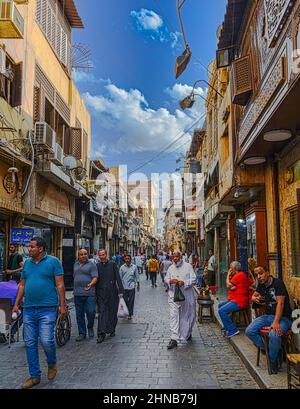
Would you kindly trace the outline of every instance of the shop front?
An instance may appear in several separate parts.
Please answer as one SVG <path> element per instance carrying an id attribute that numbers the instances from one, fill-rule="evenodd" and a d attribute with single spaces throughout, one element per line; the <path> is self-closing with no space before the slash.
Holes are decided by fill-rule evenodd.
<path id="1" fill-rule="evenodd" d="M 24 209 L 22 205 L 21 195 L 22 187 L 22 179 L 23 175 L 21 171 L 13 175 L 11 171 L 11 166 L 14 162 L 13 159 L 5 158 L 0 155 L 0 282 L 3 278 L 3 271 L 6 267 L 8 258 L 10 236 L 10 232 L 13 227 L 20 227 L 22 223 L 24 213 Z"/>

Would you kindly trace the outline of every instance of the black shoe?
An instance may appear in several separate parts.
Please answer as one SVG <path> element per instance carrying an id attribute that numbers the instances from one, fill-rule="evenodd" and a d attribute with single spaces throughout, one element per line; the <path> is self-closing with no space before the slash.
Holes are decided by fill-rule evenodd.
<path id="1" fill-rule="evenodd" d="M 100 334 L 97 339 L 97 343 L 102 343 L 104 341 L 106 334 Z"/>
<path id="2" fill-rule="evenodd" d="M 171 339 L 168 345 L 167 349 L 170 350 L 176 348 L 178 345 L 176 340 L 173 340 Z"/>
<path id="3" fill-rule="evenodd" d="M 85 340 L 86 336 L 82 334 L 81 334 L 76 338 L 76 342 L 80 342 L 84 340 Z"/>
<path id="4" fill-rule="evenodd" d="M 111 332 L 113 333 L 110 333 L 110 337 L 115 337 L 115 332 Z"/>
<path id="5" fill-rule="evenodd" d="M 277 360 L 274 362 L 270 362 L 271 372 L 271 374 L 278 374 L 278 364 Z"/>
<path id="6" fill-rule="evenodd" d="M 187 341 L 192 341 L 192 333 L 187 339 Z"/>
<path id="7" fill-rule="evenodd" d="M 88 334 L 89 338 L 93 338 L 94 336 L 94 331 L 91 327 L 89 330 L 88 328 Z"/>

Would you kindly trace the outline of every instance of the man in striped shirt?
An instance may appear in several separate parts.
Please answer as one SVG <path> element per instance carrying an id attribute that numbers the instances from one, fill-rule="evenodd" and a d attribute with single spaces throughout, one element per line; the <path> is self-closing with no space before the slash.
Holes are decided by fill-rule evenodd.
<path id="1" fill-rule="evenodd" d="M 124 299 L 128 308 L 129 312 L 128 320 L 132 320 L 134 306 L 135 294 L 135 288 L 137 287 L 138 292 L 140 288 L 139 277 L 137 266 L 132 263 L 131 255 L 126 255 L 124 258 L 125 264 L 122 265 L 119 272 L 123 284 L 124 290 Z"/>

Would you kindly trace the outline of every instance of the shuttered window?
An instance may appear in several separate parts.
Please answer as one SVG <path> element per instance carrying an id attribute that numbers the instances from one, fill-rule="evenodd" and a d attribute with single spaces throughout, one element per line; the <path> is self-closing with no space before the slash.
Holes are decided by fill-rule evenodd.
<path id="1" fill-rule="evenodd" d="M 81 160 L 82 158 L 82 129 L 80 128 L 71 128 L 71 141 L 72 151 L 71 153 L 76 159 Z"/>
<path id="2" fill-rule="evenodd" d="M 234 61 L 232 65 L 232 81 L 233 103 L 235 104 L 245 106 L 248 102 L 253 90 L 252 80 L 252 76 L 251 63 L 250 56 L 245 56 Z"/>
<path id="3" fill-rule="evenodd" d="M 36 10 L 35 15 L 36 21 L 40 27 L 52 48 L 55 53 L 61 62 L 67 67 L 70 72 L 71 68 L 71 55 L 72 51 L 71 38 L 71 32 L 68 28 L 67 23 L 63 19 L 63 17 L 59 15 L 60 11 L 53 1 L 49 0 L 36 0 Z"/>
<path id="4" fill-rule="evenodd" d="M 300 277 L 300 252 L 299 235 L 298 214 L 298 209 L 297 209 L 290 211 L 290 224 L 291 246 L 291 251 L 292 271 L 292 275 L 298 277 Z"/>

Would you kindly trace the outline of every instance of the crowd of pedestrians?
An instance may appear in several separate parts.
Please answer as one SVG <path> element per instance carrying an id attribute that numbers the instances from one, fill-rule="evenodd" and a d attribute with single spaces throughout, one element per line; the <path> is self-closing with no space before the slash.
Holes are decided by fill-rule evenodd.
<path id="1" fill-rule="evenodd" d="M 197 255 L 182 253 L 179 249 L 169 253 L 162 252 L 147 257 L 143 254 L 115 254 L 110 261 L 106 249 L 95 250 L 90 256 L 87 249 L 81 248 L 73 267 L 74 279 L 74 301 L 78 331 L 76 342 L 81 342 L 87 338 L 95 338 L 94 327 L 97 316 L 97 343 L 101 343 L 107 338 L 115 337 L 118 320 L 118 309 L 123 298 L 128 310 L 128 321 L 133 320 L 136 291 L 140 290 L 141 278 L 145 272 L 145 282 L 150 281 L 152 289 L 157 289 L 157 275 L 161 278 L 162 288 L 166 291 L 170 314 L 170 341 L 167 348 L 171 350 L 177 347 L 179 341 L 191 342 L 193 328 L 196 318 L 196 302 L 194 286 L 199 284 L 199 259 Z M 17 292 L 12 312 L 17 313 L 23 309 L 24 340 L 30 376 L 21 387 L 25 389 L 30 388 L 40 383 L 41 375 L 38 351 L 38 339 L 40 339 L 48 364 L 48 379 L 53 380 L 57 374 L 56 349 L 54 334 L 54 327 L 58 314 L 65 315 L 67 311 L 62 264 L 56 257 L 47 254 L 45 240 L 36 236 L 29 244 L 29 257 L 24 263 L 15 245 L 10 245 L 10 255 L 6 272 L 8 278 L 18 283 Z M 277 373 L 280 363 L 282 337 L 291 326 L 291 309 L 286 288 L 282 281 L 271 276 L 267 269 L 256 265 L 247 272 L 243 272 L 239 261 L 234 261 L 230 265 L 226 280 L 228 291 L 228 299 L 218 305 L 220 319 L 223 324 L 222 332 L 228 338 L 238 335 L 239 331 L 231 318 L 231 313 L 247 309 L 252 305 L 256 312 L 257 318 L 246 328 L 246 334 L 259 349 L 264 349 L 260 331 L 262 327 L 269 327 L 269 351 L 272 373 Z M 215 254 L 210 249 L 207 260 L 202 265 L 203 275 L 201 285 L 207 288 L 215 287 L 217 266 Z"/>

